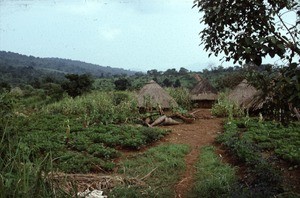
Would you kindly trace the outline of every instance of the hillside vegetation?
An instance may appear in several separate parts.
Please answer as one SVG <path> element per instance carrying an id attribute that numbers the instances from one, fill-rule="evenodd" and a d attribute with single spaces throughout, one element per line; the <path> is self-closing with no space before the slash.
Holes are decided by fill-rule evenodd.
<path id="1" fill-rule="evenodd" d="M 17 53 L 10 52 L 0 51 L 0 79 L 5 82 L 17 84 L 22 83 L 27 83 L 35 78 L 40 79 L 47 76 L 52 76 L 52 78 L 56 78 L 61 79 L 64 75 L 69 73 L 78 74 L 89 74 L 95 77 L 107 77 L 117 75 L 132 75 L 136 72 L 133 71 L 125 70 L 121 68 L 114 68 L 107 66 L 102 66 L 94 64 L 87 63 L 80 61 L 58 58 L 38 58 L 38 57 L 22 55 Z"/>

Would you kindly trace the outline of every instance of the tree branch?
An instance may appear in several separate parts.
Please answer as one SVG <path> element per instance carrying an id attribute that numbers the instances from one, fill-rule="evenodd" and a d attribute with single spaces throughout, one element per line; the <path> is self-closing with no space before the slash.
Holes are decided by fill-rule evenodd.
<path id="1" fill-rule="evenodd" d="M 296 45 L 296 41 L 293 34 L 292 34 L 290 30 L 286 25 L 285 23 L 279 14 L 278 13 L 276 14 L 279 19 L 280 20 L 282 24 L 290 35 L 293 41 L 294 45 Z"/>

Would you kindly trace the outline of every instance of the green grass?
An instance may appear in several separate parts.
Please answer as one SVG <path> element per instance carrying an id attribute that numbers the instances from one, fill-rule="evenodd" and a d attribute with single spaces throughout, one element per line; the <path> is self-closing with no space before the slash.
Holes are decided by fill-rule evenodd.
<path id="1" fill-rule="evenodd" d="M 18 119 L 14 115 L 5 114 L 8 115 L 1 118 L 6 122 L 0 122 L 0 191 L 0 197 L 32 197 L 33 195 L 36 197 L 51 197 L 52 192 L 51 185 L 50 181 L 45 180 L 44 176 L 47 172 L 51 170 L 51 155 L 47 154 L 42 158 L 36 159 L 37 158 L 32 159 L 30 158 L 31 151 L 28 147 L 21 142 L 20 132 L 15 125 Z"/>
<path id="2" fill-rule="evenodd" d="M 113 197 L 174 197 L 174 186 L 180 178 L 180 174 L 182 174 L 185 169 L 185 163 L 184 159 L 185 155 L 189 152 L 189 147 L 185 145 L 167 144 L 155 147 L 154 147 L 142 154 L 138 154 L 132 157 L 130 157 L 124 161 L 120 163 L 119 168 L 119 172 L 124 175 L 128 177 L 138 178 L 141 179 L 151 172 L 151 174 L 142 181 L 146 181 L 146 186 L 120 186 L 114 189 L 108 196 Z"/>
<path id="3" fill-rule="evenodd" d="M 43 112 L 49 114 L 61 114 L 70 116 L 71 115 L 77 116 L 80 121 L 88 126 L 96 123 L 109 124 L 114 123 L 116 124 L 132 122 L 138 116 L 138 112 L 137 103 L 132 92 L 104 92 L 94 91 L 92 93 L 74 98 L 67 97 L 60 101 L 51 104 L 46 106 L 42 109 Z"/>
<path id="4" fill-rule="evenodd" d="M 224 164 L 216 153 L 214 147 L 208 146 L 201 149 L 199 158 L 196 167 L 195 181 L 193 189 L 189 192 L 188 197 L 229 197 L 232 191 L 235 186 L 237 181 L 237 177 L 235 174 L 235 169 L 227 164 Z"/>

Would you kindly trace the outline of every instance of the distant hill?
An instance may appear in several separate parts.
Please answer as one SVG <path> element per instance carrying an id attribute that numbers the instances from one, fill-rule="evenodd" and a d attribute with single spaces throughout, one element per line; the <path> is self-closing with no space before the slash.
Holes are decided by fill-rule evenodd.
<path id="1" fill-rule="evenodd" d="M 107 77 L 117 75 L 133 75 L 136 73 L 135 71 L 125 70 L 121 68 L 114 68 L 107 66 L 102 66 L 94 64 L 87 63 L 80 61 L 58 58 L 38 58 L 38 57 L 22 55 L 17 53 L 2 51 L 0 51 L 0 70 L 2 73 L 4 69 L 6 73 L 10 70 L 14 71 L 17 70 L 21 71 L 22 70 L 31 70 L 37 72 L 41 75 L 54 74 L 59 75 L 59 74 L 63 75 L 68 73 L 81 74 L 89 74 L 96 77 Z"/>

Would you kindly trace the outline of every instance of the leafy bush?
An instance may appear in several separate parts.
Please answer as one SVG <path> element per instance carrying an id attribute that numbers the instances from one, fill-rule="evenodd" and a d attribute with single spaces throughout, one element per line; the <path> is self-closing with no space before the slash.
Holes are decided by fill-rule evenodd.
<path id="1" fill-rule="evenodd" d="M 92 142 L 88 136 L 84 133 L 76 133 L 71 135 L 71 142 L 69 143 L 71 148 L 76 150 L 79 151 L 87 151 L 90 146 L 92 143 Z"/>
<path id="2" fill-rule="evenodd" d="M 104 144 L 110 147 L 114 147 L 120 144 L 120 140 L 121 136 L 113 133 L 109 131 L 105 132 L 107 133 L 92 133 L 89 135 L 91 139 L 94 143 L 106 143 Z"/>
<path id="3" fill-rule="evenodd" d="M 0 95 L 0 109 L 1 114 L 0 129 L 0 176 L 0 187 L 1 197 L 29 197 L 34 194 L 37 197 L 50 197 L 52 193 L 52 190 L 50 181 L 45 180 L 44 176 L 51 170 L 51 157 L 47 152 L 43 159 L 34 159 L 32 160 L 30 156 L 32 151 L 30 149 L 27 145 L 21 142 L 21 130 L 22 126 L 17 125 L 24 117 L 17 117 L 13 112 L 14 103 L 11 97 L 5 93 Z"/>
<path id="4" fill-rule="evenodd" d="M 289 125 L 285 127 L 280 124 L 271 122 L 265 122 L 261 123 L 254 120 L 252 120 L 248 123 L 247 132 L 244 136 L 248 139 L 254 141 L 259 148 L 263 150 L 274 150 L 275 154 L 289 162 L 299 164 L 300 162 L 300 154 L 299 150 L 300 146 L 300 124 L 296 122 Z"/>
<path id="5" fill-rule="evenodd" d="M 169 132 L 158 128 L 154 128 L 144 127 L 140 129 L 142 134 L 145 136 L 145 142 L 147 143 L 151 143 L 156 141 L 160 139 L 166 135 Z"/>
<path id="6" fill-rule="evenodd" d="M 81 75 L 75 74 L 68 74 L 64 77 L 69 80 L 67 81 L 62 84 L 62 88 L 72 97 L 74 98 L 74 97 L 82 95 L 84 93 L 91 91 L 93 81 L 91 77 L 92 76 L 90 76 L 86 74 Z"/>
<path id="7" fill-rule="evenodd" d="M 99 158 L 110 159 L 115 158 L 119 156 L 119 153 L 113 148 L 106 147 L 102 144 L 94 144 L 90 145 L 88 149 L 87 148 L 88 153 L 94 156 Z"/>
<path id="8" fill-rule="evenodd" d="M 135 119 L 138 112 L 138 109 L 133 95 L 128 92 L 109 92 L 94 92 L 84 96 L 76 97 L 75 99 L 71 98 L 65 98 L 58 102 L 49 105 L 45 107 L 43 111 L 46 113 L 55 114 L 60 113 L 66 115 L 73 115 L 81 117 L 82 122 L 88 122 L 89 124 L 98 123 L 108 124 L 113 123 L 123 123 L 132 121 Z"/>
<path id="9" fill-rule="evenodd" d="M 292 108 L 300 108 L 300 94 L 299 96 L 300 88 L 300 72 L 299 67 L 300 65 L 298 60 L 298 63 L 291 63 L 287 66 L 277 67 L 278 66 L 267 65 L 258 71 L 254 70 L 250 70 L 248 74 L 248 81 L 257 89 L 262 91 L 261 94 L 262 99 L 264 102 L 262 110 L 266 118 L 272 120 L 276 120 L 286 125 L 295 119 L 295 115 Z M 275 93 L 281 93 L 279 94 L 273 94 Z"/>
<path id="10" fill-rule="evenodd" d="M 190 98 L 189 90 L 185 88 L 179 87 L 181 88 L 168 88 L 167 90 L 169 94 L 173 97 L 180 107 L 185 109 L 190 110 L 192 107 L 191 99 Z"/>
<path id="11" fill-rule="evenodd" d="M 113 102 L 115 105 L 119 105 L 120 104 L 124 101 L 128 101 L 130 97 L 129 92 L 125 92 L 117 91 L 118 92 L 113 92 Z"/>
<path id="12" fill-rule="evenodd" d="M 57 153 L 59 157 L 55 158 L 54 165 L 62 171 L 72 173 L 87 173 L 93 171 L 102 171 L 102 169 L 109 171 L 115 166 L 111 166 L 111 162 L 106 162 L 103 160 L 86 154 L 75 152 L 70 151 L 66 151 L 66 152 Z"/>
<path id="13" fill-rule="evenodd" d="M 229 100 L 226 93 L 220 93 L 219 95 L 218 102 L 213 105 L 212 110 L 212 114 L 218 117 L 230 117 L 228 118 L 236 117 L 240 117 L 244 115 L 244 114 L 243 110 L 239 108 L 236 104 Z"/>

